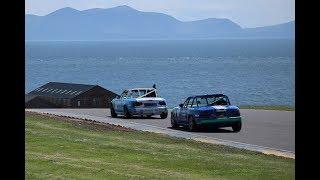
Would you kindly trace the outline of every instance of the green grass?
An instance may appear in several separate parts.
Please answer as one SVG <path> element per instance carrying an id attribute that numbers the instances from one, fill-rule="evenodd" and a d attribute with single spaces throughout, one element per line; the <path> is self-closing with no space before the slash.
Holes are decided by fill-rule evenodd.
<path id="1" fill-rule="evenodd" d="M 246 179 L 294 179 L 295 167 L 295 160 L 262 154 L 253 152 L 224 146 L 214 145 L 188 140 L 167 137 L 167 136 L 154 133 L 117 130 L 100 125 L 90 125 L 89 123 L 68 121 L 58 118 L 35 114 L 26 113 L 26 179 L 129 179 Z"/>
<path id="2" fill-rule="evenodd" d="M 295 111 L 295 108 L 290 106 L 240 106 L 240 109 L 254 109 L 269 110 L 274 110 L 289 111 Z"/>

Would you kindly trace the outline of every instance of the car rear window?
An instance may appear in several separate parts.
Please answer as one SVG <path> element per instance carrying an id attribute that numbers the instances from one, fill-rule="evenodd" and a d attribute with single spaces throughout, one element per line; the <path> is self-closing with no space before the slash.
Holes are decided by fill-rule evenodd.
<path id="1" fill-rule="evenodd" d="M 147 94 L 146 97 L 156 97 L 156 94 L 155 91 L 151 92 L 151 90 L 147 90 L 147 93 L 150 93 L 150 94 Z M 151 92 L 151 93 L 150 92 Z"/>

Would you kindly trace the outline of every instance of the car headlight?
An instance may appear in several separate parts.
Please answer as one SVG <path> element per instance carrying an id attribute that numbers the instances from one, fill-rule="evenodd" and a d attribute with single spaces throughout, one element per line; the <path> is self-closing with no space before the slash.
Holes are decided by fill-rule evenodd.
<path id="1" fill-rule="evenodd" d="M 197 117 L 201 116 L 198 114 L 193 115 L 196 117 Z"/>

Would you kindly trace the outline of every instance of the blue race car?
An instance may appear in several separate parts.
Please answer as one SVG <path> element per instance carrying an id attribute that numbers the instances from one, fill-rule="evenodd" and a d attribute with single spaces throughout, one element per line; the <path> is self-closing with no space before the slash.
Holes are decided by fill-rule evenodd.
<path id="1" fill-rule="evenodd" d="M 168 112 L 165 99 L 161 98 L 158 94 L 156 88 L 137 88 L 133 89 L 129 89 L 125 90 L 122 94 L 111 101 L 111 109 L 110 107 L 111 115 L 112 117 L 116 117 L 119 115 L 124 115 L 125 118 L 130 118 L 135 115 L 145 116 L 150 117 L 154 115 L 159 115 L 163 119 L 167 118 Z"/>
<path id="2" fill-rule="evenodd" d="M 241 129 L 241 118 L 239 108 L 235 106 L 230 105 L 230 102 L 227 96 L 222 94 L 214 94 L 210 95 L 204 95 L 188 97 L 184 103 L 179 105 L 180 106 L 174 108 L 171 113 L 171 124 L 174 129 L 181 125 L 185 127 L 190 131 L 194 131 L 198 127 L 202 126 L 221 127 L 232 127 L 234 132 L 239 132 Z"/>

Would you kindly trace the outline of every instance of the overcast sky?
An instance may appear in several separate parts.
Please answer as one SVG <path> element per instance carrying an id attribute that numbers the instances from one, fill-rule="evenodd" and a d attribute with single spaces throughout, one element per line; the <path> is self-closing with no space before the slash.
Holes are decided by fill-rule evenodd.
<path id="1" fill-rule="evenodd" d="M 121 5 L 127 5 L 140 11 L 159 12 L 170 15 L 182 21 L 188 21 L 209 18 L 227 18 L 237 23 L 243 27 L 255 27 L 271 25 L 288 22 L 295 19 L 295 4 L 294 0 L 26 0 L 26 14 L 44 15 L 64 7 L 71 7 L 79 10 L 83 10 L 93 8 L 109 8 Z"/>

